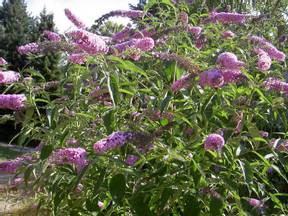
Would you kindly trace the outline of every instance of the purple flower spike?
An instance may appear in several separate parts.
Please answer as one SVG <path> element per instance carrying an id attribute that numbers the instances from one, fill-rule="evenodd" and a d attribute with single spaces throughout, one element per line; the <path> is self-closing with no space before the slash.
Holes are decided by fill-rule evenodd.
<path id="1" fill-rule="evenodd" d="M 221 68 L 228 69 L 237 69 L 246 65 L 241 61 L 239 61 L 236 55 L 230 52 L 223 52 L 225 53 L 221 53 L 217 58 L 217 62 Z"/>
<path id="2" fill-rule="evenodd" d="M 130 166 L 133 166 L 139 159 L 139 157 L 134 155 L 128 155 L 125 161 L 126 164 Z"/>
<path id="3" fill-rule="evenodd" d="M 21 55 L 33 53 L 37 53 L 40 52 L 40 48 L 38 44 L 36 43 L 28 43 L 28 44 L 20 46 L 17 49 L 18 51 Z"/>
<path id="4" fill-rule="evenodd" d="M 11 71 L 6 71 L 4 72 L 0 71 L 0 84 L 9 84 L 15 82 L 17 82 L 19 80 L 20 76 L 21 75 L 17 72 Z"/>
<path id="5" fill-rule="evenodd" d="M 107 137 L 96 142 L 93 146 L 95 153 L 100 154 L 105 152 L 111 149 L 115 149 L 115 148 L 123 146 L 128 141 L 132 139 L 133 137 L 133 133 L 131 132 L 125 132 L 117 131 L 119 132 L 114 132 Z"/>
<path id="6" fill-rule="evenodd" d="M 75 165 L 78 171 L 81 171 L 88 163 L 86 150 L 82 148 L 62 148 L 64 149 L 60 149 L 54 152 L 50 158 L 50 162 L 58 165 L 67 164 L 71 164 Z"/>
<path id="7" fill-rule="evenodd" d="M 203 88 L 207 85 L 212 87 L 214 88 L 218 88 L 223 86 L 224 84 L 224 78 L 220 70 L 216 69 L 210 69 L 212 70 L 208 70 L 201 73 L 200 76 L 199 83 L 202 88 Z"/>
<path id="8" fill-rule="evenodd" d="M 221 151 L 224 146 L 225 142 L 224 138 L 221 135 L 217 134 L 210 134 L 210 136 L 209 134 L 205 140 L 204 145 L 205 150 L 212 150 Z"/>
<path id="9" fill-rule="evenodd" d="M 77 17 L 68 9 L 66 9 L 68 8 L 64 9 L 65 14 L 68 19 L 77 27 L 81 29 L 84 29 L 86 27 L 84 23 Z"/>
<path id="10" fill-rule="evenodd" d="M 44 34 L 48 39 L 49 40 L 54 42 L 58 42 L 62 40 L 61 39 L 60 35 L 56 33 L 51 31 L 46 30 L 43 32 Z"/>
<path id="11" fill-rule="evenodd" d="M 4 58 L 0 57 L 0 65 L 6 65 L 7 63 L 7 62 Z"/>
<path id="12" fill-rule="evenodd" d="M 25 107 L 26 96 L 23 94 L 0 94 L 0 109 L 4 109 L 17 110 L 21 109 Z"/>

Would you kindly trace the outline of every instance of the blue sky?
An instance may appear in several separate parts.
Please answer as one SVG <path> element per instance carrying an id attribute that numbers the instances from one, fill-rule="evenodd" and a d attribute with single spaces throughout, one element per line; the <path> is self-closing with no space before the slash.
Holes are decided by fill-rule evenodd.
<path id="1" fill-rule="evenodd" d="M 138 0 L 26 0 L 27 4 L 27 8 L 30 13 L 35 16 L 39 14 L 39 13 L 45 6 L 48 12 L 53 12 L 55 17 L 55 22 L 57 27 L 60 31 L 64 31 L 74 27 L 70 22 L 65 16 L 64 11 L 65 8 L 69 8 L 73 13 L 89 26 L 93 23 L 95 19 L 99 18 L 102 15 L 112 10 L 123 9 L 129 9 L 128 4 L 131 3 L 135 5 L 138 3 Z M 118 21 L 123 22 L 127 22 L 127 19 L 121 18 L 117 18 Z M 115 21 L 115 19 L 112 20 Z"/>

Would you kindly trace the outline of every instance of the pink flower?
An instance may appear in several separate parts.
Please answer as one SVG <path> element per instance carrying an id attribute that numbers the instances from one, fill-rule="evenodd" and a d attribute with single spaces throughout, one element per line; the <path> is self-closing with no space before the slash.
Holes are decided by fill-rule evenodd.
<path id="1" fill-rule="evenodd" d="M 68 35 L 70 35 L 72 39 L 76 44 L 78 46 L 88 53 L 93 55 L 101 53 L 106 53 L 108 50 L 108 48 L 105 41 L 102 38 L 95 34 L 93 34 L 84 30 L 83 30 L 77 29 L 79 30 L 75 30 L 68 33 Z"/>
<path id="2" fill-rule="evenodd" d="M 20 76 L 20 74 L 16 72 L 12 71 L 6 71 L 4 72 L 0 71 L 0 84 L 7 84 L 11 83 L 16 82 L 19 80 Z"/>
<path id="3" fill-rule="evenodd" d="M 149 51 L 154 48 L 154 40 L 152 38 L 146 37 L 145 38 L 137 39 L 136 38 L 135 48 L 137 48 L 143 51 Z"/>
<path id="4" fill-rule="evenodd" d="M 224 39 L 228 38 L 232 38 L 236 36 L 235 35 L 232 31 L 225 31 L 221 33 L 221 34 Z"/>
<path id="5" fill-rule="evenodd" d="M 260 136 L 264 138 L 267 138 L 269 135 L 269 133 L 265 131 L 259 131 Z"/>
<path id="6" fill-rule="evenodd" d="M 216 69 L 212 69 L 205 71 L 200 74 L 199 77 L 200 75 L 199 83 L 202 88 L 203 88 L 207 85 L 212 87 L 214 88 L 218 88 L 222 86 L 223 86 L 224 82 L 224 78 L 220 70 Z"/>
<path id="7" fill-rule="evenodd" d="M 75 146 L 79 145 L 79 141 L 78 140 L 74 138 L 71 138 L 67 140 L 67 144 L 71 146 Z"/>
<path id="8" fill-rule="evenodd" d="M 188 75 L 185 75 L 178 80 L 177 80 L 172 84 L 171 89 L 174 93 L 175 92 L 183 88 L 187 88 L 190 84 L 190 83 L 192 76 L 191 74 L 186 74 Z"/>
<path id="9" fill-rule="evenodd" d="M 238 60 L 237 56 L 234 54 L 230 52 L 224 52 L 219 55 L 217 59 L 217 63 L 219 64 L 221 68 L 228 69 L 237 69 L 245 65 L 244 62 Z"/>
<path id="10" fill-rule="evenodd" d="M 103 209 L 104 207 L 104 203 L 100 201 L 99 200 L 97 204 L 100 209 Z"/>
<path id="11" fill-rule="evenodd" d="M 81 29 L 84 29 L 86 27 L 84 23 L 75 16 L 70 10 L 66 8 L 67 9 L 64 9 L 65 14 L 68 19 L 77 27 Z"/>
<path id="12" fill-rule="evenodd" d="M 140 31 L 135 32 L 131 37 L 132 38 L 138 39 L 141 38 L 146 37 L 150 37 L 156 33 L 156 30 L 154 29 L 150 29 L 144 28 L 146 29 L 143 29 Z"/>
<path id="13" fill-rule="evenodd" d="M 208 135 L 204 142 L 204 146 L 205 150 L 212 150 L 221 151 L 221 150 L 224 146 L 225 142 L 224 138 L 221 135 L 217 134 L 211 134 L 209 135 Z"/>
<path id="14" fill-rule="evenodd" d="M 285 92 L 283 93 L 288 94 L 288 83 L 282 81 L 276 78 L 271 77 L 269 78 L 265 81 L 263 82 L 263 86 L 268 90 L 273 90 L 277 92 Z"/>
<path id="15" fill-rule="evenodd" d="M 20 167 L 26 163 L 33 160 L 31 156 L 23 155 L 25 156 L 17 157 L 16 159 L 8 161 L 2 162 L 0 164 L 0 172 L 9 173 L 15 173 L 19 167 Z"/>
<path id="16" fill-rule="evenodd" d="M 144 12 L 140 10 L 115 10 L 117 11 L 113 11 L 108 14 L 113 14 L 113 16 L 127 17 L 130 18 L 139 18 L 143 16 L 144 14 Z"/>
<path id="17" fill-rule="evenodd" d="M 133 133 L 131 132 L 125 132 L 117 131 L 119 132 L 114 132 L 107 137 L 96 142 L 93 146 L 95 153 L 100 154 L 105 152 L 111 149 L 115 149 L 115 148 L 123 146 L 124 144 L 133 138 Z"/>
<path id="18" fill-rule="evenodd" d="M 259 48 L 257 49 L 255 49 L 255 51 L 258 55 L 258 67 L 261 71 L 265 71 L 269 70 L 269 69 L 271 65 L 271 59 L 269 55 L 263 50 Z"/>
<path id="19" fill-rule="evenodd" d="M 112 41 L 114 42 L 118 42 L 119 43 L 124 41 L 129 37 L 131 30 L 131 28 L 126 26 L 124 29 L 119 32 L 115 33 L 112 37 Z"/>
<path id="20" fill-rule="evenodd" d="M 15 187 L 23 183 L 24 183 L 24 179 L 20 177 L 18 177 L 14 178 L 11 182 L 11 184 L 14 188 Z"/>
<path id="21" fill-rule="evenodd" d="M 28 44 L 20 46 L 17 48 L 18 52 L 22 55 L 32 53 L 36 53 L 40 52 L 40 48 L 38 44 L 36 43 L 28 43 Z"/>
<path id="22" fill-rule="evenodd" d="M 88 163 L 86 150 L 82 148 L 65 148 L 57 150 L 51 155 L 50 160 L 50 162 L 59 165 L 66 164 L 70 164 L 75 165 L 78 171 L 81 171 Z"/>
<path id="23" fill-rule="evenodd" d="M 0 94 L 0 109 L 4 109 L 17 110 L 21 109 L 25 107 L 26 96 L 23 94 Z"/>
<path id="24" fill-rule="evenodd" d="M 0 58 L 0 65 L 6 65 L 7 63 L 5 59 L 1 57 Z"/>
<path id="25" fill-rule="evenodd" d="M 133 166 L 139 159 L 139 157 L 134 155 L 128 155 L 125 161 L 126 164 L 130 166 Z"/>
<path id="26" fill-rule="evenodd" d="M 57 42 L 61 41 L 61 39 L 60 35 L 56 33 L 51 31 L 46 30 L 43 32 L 46 37 L 51 41 Z"/>
<path id="27" fill-rule="evenodd" d="M 79 194 L 83 191 L 84 187 L 80 182 L 78 185 L 77 183 L 77 185 L 74 192 L 77 194 Z"/>
<path id="28" fill-rule="evenodd" d="M 267 52 L 270 57 L 278 61 L 285 61 L 286 56 L 285 53 L 284 53 L 280 51 L 272 44 L 264 38 L 263 37 L 255 36 L 250 36 L 248 37 L 250 41 L 256 44 L 266 52 Z"/>
<path id="29" fill-rule="evenodd" d="M 189 20 L 188 14 L 187 13 L 182 11 L 182 13 L 181 11 L 178 18 L 179 20 L 182 24 L 183 25 L 187 25 Z"/>
<path id="30" fill-rule="evenodd" d="M 225 85 L 226 84 L 231 83 L 235 83 L 239 81 L 243 78 L 244 78 L 244 76 L 240 70 L 236 69 L 225 69 L 227 70 L 223 69 L 225 70 L 221 70 L 224 80 Z"/>
<path id="31" fill-rule="evenodd" d="M 188 25 L 187 30 L 188 32 L 192 34 L 196 37 L 199 37 L 202 31 L 202 28 L 198 26 L 196 26 Z"/>
<path id="32" fill-rule="evenodd" d="M 68 57 L 68 60 L 73 63 L 76 64 L 84 64 L 88 56 L 86 53 L 72 53 L 74 54 L 70 54 Z"/>
<path id="33" fill-rule="evenodd" d="M 148 37 L 143 37 L 145 38 L 136 39 L 132 39 L 123 43 L 117 44 L 113 47 L 120 53 L 124 52 L 126 49 L 137 48 L 143 51 L 148 51 L 152 49 L 153 49 L 154 45 L 154 41 L 153 39 Z"/>
<path id="34" fill-rule="evenodd" d="M 197 37 L 196 42 L 195 40 L 195 44 L 196 48 L 201 49 L 204 47 L 206 40 L 204 36 L 203 35 L 199 35 L 201 36 Z"/>
<path id="35" fill-rule="evenodd" d="M 246 21 L 247 15 L 243 14 L 236 13 L 220 12 L 214 12 L 210 13 L 210 20 L 213 22 L 217 22 L 217 21 L 224 24 L 231 23 L 242 24 Z"/>
<path id="36" fill-rule="evenodd" d="M 248 201 L 250 205 L 255 207 L 258 208 L 262 208 L 264 204 L 263 203 L 262 201 L 254 198 L 249 198 Z"/>

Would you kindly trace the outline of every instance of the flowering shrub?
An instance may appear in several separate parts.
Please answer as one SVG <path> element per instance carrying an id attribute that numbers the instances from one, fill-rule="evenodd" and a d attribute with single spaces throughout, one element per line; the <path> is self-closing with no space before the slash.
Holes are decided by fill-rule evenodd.
<path id="1" fill-rule="evenodd" d="M 168 9 L 161 16 L 148 13 L 149 8 L 156 5 L 148 4 L 144 11 L 114 11 L 99 18 L 99 23 L 112 16 L 125 16 L 135 20 L 135 26 L 125 28 L 110 38 L 92 33 L 85 26 L 69 9 L 65 10 L 66 15 L 78 28 L 61 36 L 45 31 L 48 40 L 37 44 L 33 42 L 18 48 L 20 54 L 33 54 L 47 50 L 62 51 L 65 64 L 64 80 L 46 83 L 36 71 L 28 70 L 19 77 L 3 75 L 9 85 L 15 85 L 15 89 L 23 92 L 17 96 L 4 94 L 0 98 L 0 107 L 26 113 L 22 119 L 22 130 L 18 138 L 20 145 L 33 140 L 39 140 L 38 152 L 34 156 L 30 166 L 22 167 L 30 161 L 17 160 L 0 164 L 3 170 L 10 172 L 24 171 L 25 182 L 35 181 L 33 188 L 37 193 L 39 208 L 48 209 L 59 215 L 125 214 L 146 215 L 288 215 L 287 166 L 287 84 L 285 80 L 286 56 L 286 47 L 278 47 L 276 34 L 270 29 L 257 29 L 250 23 L 253 15 L 230 12 L 213 12 L 206 14 L 189 14 L 189 7 L 194 7 L 191 1 L 178 7 L 163 0 Z"/>

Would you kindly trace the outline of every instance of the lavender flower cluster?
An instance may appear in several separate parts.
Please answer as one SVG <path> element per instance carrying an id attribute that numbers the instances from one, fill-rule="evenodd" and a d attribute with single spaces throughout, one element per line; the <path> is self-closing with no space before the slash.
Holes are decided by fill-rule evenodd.
<path id="1" fill-rule="evenodd" d="M 56 151 L 55 151 L 49 159 L 50 163 L 58 165 L 68 164 L 72 164 L 75 165 L 78 171 L 81 171 L 88 163 L 86 150 L 82 148 L 64 148 Z"/>
<path id="2" fill-rule="evenodd" d="M 25 107 L 26 97 L 24 94 L 0 94 L 0 109 L 21 110 L 19 109 L 21 109 Z"/>
<path id="3" fill-rule="evenodd" d="M 83 30 L 80 29 L 69 32 L 68 34 L 76 45 L 77 46 L 82 49 L 89 54 L 93 55 L 101 53 L 106 53 L 108 50 L 108 48 L 105 41 L 102 38 L 95 34 L 88 32 L 84 30 Z"/>
<path id="4" fill-rule="evenodd" d="M 212 150 L 221 151 L 224 146 L 225 142 L 224 138 L 221 135 L 217 134 L 209 134 L 205 140 L 204 142 L 204 146 L 205 150 Z"/>
<path id="5" fill-rule="evenodd" d="M 0 84 L 8 84 L 19 81 L 20 75 L 18 72 L 10 71 L 0 71 Z"/>
<path id="6" fill-rule="evenodd" d="M 234 13 L 222 12 L 218 12 L 220 13 L 214 11 L 210 13 L 209 21 L 210 20 L 212 22 L 219 22 L 225 24 L 231 23 L 238 24 L 242 24 L 246 22 L 246 19 L 248 16 L 244 14 Z"/>
<path id="7" fill-rule="evenodd" d="M 236 82 L 240 80 L 244 77 L 242 73 L 239 69 L 244 66 L 245 66 L 245 62 L 239 61 L 236 55 L 232 53 L 228 52 L 224 52 L 219 55 L 217 59 L 217 62 L 219 66 L 219 69 L 215 68 L 216 69 L 212 69 L 202 72 L 200 75 L 199 83 L 201 87 L 210 86 L 214 88 L 219 88 L 223 86 L 225 84 L 232 83 Z"/>
<path id="8" fill-rule="evenodd" d="M 124 144 L 132 139 L 133 139 L 133 133 L 131 132 L 125 132 L 117 131 L 119 132 L 114 132 L 107 137 L 103 139 L 96 142 L 93 146 L 95 153 L 100 154 L 105 152 L 111 149 L 115 149 L 115 148 L 123 146 Z"/>
<path id="9" fill-rule="evenodd" d="M 284 53 L 280 51 L 271 43 L 264 38 L 263 37 L 255 36 L 249 36 L 249 40 L 253 43 L 257 45 L 257 47 L 263 49 L 270 57 L 270 58 L 274 59 L 278 61 L 285 61 L 286 56 L 285 53 Z"/>
<path id="10" fill-rule="evenodd" d="M 7 173 L 15 173 L 17 170 L 19 168 L 26 163 L 30 162 L 32 161 L 32 157 L 28 155 L 25 155 L 21 157 L 17 157 L 16 159 L 8 161 L 2 162 L 0 164 L 0 172 Z"/>
<path id="11" fill-rule="evenodd" d="M 68 9 L 66 8 L 64 11 L 66 16 L 77 28 L 84 29 L 86 27 L 84 23 L 77 17 Z"/>

